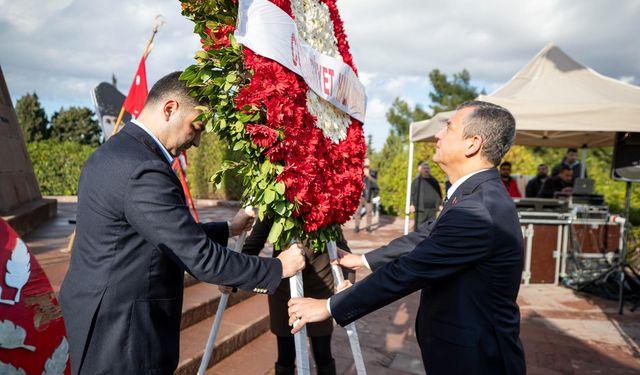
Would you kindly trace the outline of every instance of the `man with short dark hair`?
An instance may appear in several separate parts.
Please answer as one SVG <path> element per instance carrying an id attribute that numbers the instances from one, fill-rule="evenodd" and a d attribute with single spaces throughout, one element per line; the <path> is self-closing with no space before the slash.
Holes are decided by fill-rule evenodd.
<path id="1" fill-rule="evenodd" d="M 515 137 L 515 119 L 508 110 L 490 103 L 473 101 L 461 105 L 442 130 L 436 134 L 436 150 L 433 158 L 452 181 L 443 211 L 432 224 L 394 240 L 388 245 L 363 255 L 341 255 L 340 266 L 355 269 L 369 266 L 374 272 L 362 281 L 326 300 L 295 298 L 289 302 L 290 325 L 297 322 L 293 331 L 298 331 L 304 324 L 332 317 L 342 326 L 422 288 L 421 300 L 416 322 L 416 332 L 426 372 L 431 375 L 467 374 L 518 375 L 526 373 L 524 354 L 519 337 L 520 321 L 519 308 L 516 301 L 522 275 L 523 259 L 522 234 L 515 206 L 502 184 L 496 167 L 509 149 Z"/>
<path id="2" fill-rule="evenodd" d="M 430 174 L 431 170 L 429 163 L 422 160 L 419 164 L 419 174 L 414 180 L 411 185 L 410 212 L 414 213 L 415 217 L 415 221 L 414 230 L 424 223 L 435 219 L 442 200 L 442 194 L 440 186 L 437 180 Z"/>
<path id="3" fill-rule="evenodd" d="M 568 148 L 566 153 L 562 161 L 554 166 L 552 170 L 551 177 L 556 177 L 559 173 L 562 166 L 570 167 L 572 171 L 572 177 L 571 186 L 573 186 L 575 179 L 581 177 L 581 172 L 583 167 L 582 163 L 578 160 L 577 155 L 577 148 Z M 587 171 L 585 165 L 584 178 L 588 177 Z"/>
<path id="4" fill-rule="evenodd" d="M 153 87 L 137 120 L 132 121 L 93 153 L 84 166 L 79 180 L 77 229 L 69 268 L 61 288 L 60 301 L 69 340 L 72 374 L 172 374 L 178 365 L 181 315 L 185 270 L 201 281 L 232 286 L 259 293 L 274 293 L 281 279 L 291 276 L 304 266 L 302 249 L 293 247 L 275 259 L 254 257 L 236 253 L 225 248 L 228 238 L 250 228 L 252 219 L 239 213 L 231 222 L 199 224 L 192 219 L 179 181 L 170 167 L 172 159 L 191 146 L 198 146 L 204 125 L 198 119 L 197 101 L 188 95 L 188 87 L 179 78 L 181 72 L 174 72 L 160 79 Z"/>
<path id="5" fill-rule="evenodd" d="M 511 176 L 511 169 L 512 165 L 509 161 L 504 161 L 499 167 L 501 179 L 509 195 L 513 198 L 519 198 L 522 196 L 518 188 L 515 180 Z"/>
<path id="6" fill-rule="evenodd" d="M 556 193 L 571 193 L 573 189 L 572 187 L 573 185 L 572 181 L 573 179 L 573 170 L 569 167 L 564 165 L 559 168 L 558 174 L 547 179 L 538 193 L 538 197 L 543 198 L 555 198 Z"/>
<path id="7" fill-rule="evenodd" d="M 538 194 L 544 183 L 548 178 L 547 166 L 544 164 L 540 164 L 537 168 L 537 172 L 536 176 L 527 183 L 525 191 L 525 196 L 529 198 L 533 198 L 538 196 Z"/>

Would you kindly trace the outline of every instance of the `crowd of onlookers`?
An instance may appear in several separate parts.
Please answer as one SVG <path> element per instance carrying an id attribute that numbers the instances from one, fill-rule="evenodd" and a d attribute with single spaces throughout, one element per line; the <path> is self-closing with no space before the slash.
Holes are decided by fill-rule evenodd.
<path id="1" fill-rule="evenodd" d="M 583 167 L 577 156 L 577 149 L 569 148 L 561 161 L 553 167 L 549 175 L 547 165 L 543 164 L 538 165 L 536 175 L 528 181 L 524 190 L 524 197 L 531 198 L 554 198 L 559 195 L 572 193 L 575 181 L 577 177 L 587 178 L 587 171 L 582 172 Z M 431 167 L 429 163 L 421 160 L 418 164 L 418 175 L 411 183 L 410 211 L 414 216 L 414 231 L 421 224 L 435 219 L 441 209 L 447 190 L 450 186 L 450 182 L 446 181 L 444 195 L 440 183 L 431 174 Z M 356 233 L 360 231 L 361 219 L 365 217 L 365 228 L 369 233 L 372 229 L 372 216 L 375 211 L 374 203 L 379 193 L 376 172 L 371 170 L 369 159 L 365 159 L 364 170 L 364 187 L 359 207 L 354 216 Z M 517 182 L 511 175 L 512 165 L 509 161 L 503 161 L 499 167 L 501 179 L 510 196 L 514 198 L 519 198 L 523 197 Z"/>
<path id="2" fill-rule="evenodd" d="M 562 161 L 554 166 L 549 177 L 547 165 L 543 164 L 538 165 L 536 176 L 528 181 L 525 190 L 525 197 L 530 198 L 554 198 L 560 193 L 572 193 L 576 178 L 580 177 L 585 178 L 587 177 L 586 167 L 582 175 L 582 164 L 577 158 L 577 149 L 573 148 L 569 148 Z M 500 166 L 500 174 L 504 185 L 511 197 L 516 198 L 522 197 L 516 182 L 511 176 L 511 163 L 505 160 Z"/>

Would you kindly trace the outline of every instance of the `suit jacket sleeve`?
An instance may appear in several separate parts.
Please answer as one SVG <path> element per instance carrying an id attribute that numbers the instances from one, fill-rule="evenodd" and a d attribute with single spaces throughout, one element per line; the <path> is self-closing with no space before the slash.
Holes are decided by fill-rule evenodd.
<path id="1" fill-rule="evenodd" d="M 398 238 L 394 240 L 387 245 L 372 251 L 364 255 L 372 271 L 375 271 L 382 267 L 386 264 L 410 252 L 415 248 L 417 244 L 423 241 L 427 238 L 431 231 L 435 222 L 430 220 L 429 222 L 421 224 L 417 231 Z"/>
<path id="2" fill-rule="evenodd" d="M 229 228 L 227 222 L 213 222 L 209 223 L 204 223 L 200 225 L 205 232 L 208 237 L 213 241 L 223 246 L 227 246 L 228 242 L 229 234 Z"/>
<path id="3" fill-rule="evenodd" d="M 408 246 L 412 248 L 411 252 L 387 264 L 350 288 L 336 295 L 331 298 L 331 311 L 334 318 L 340 325 L 345 326 L 361 317 L 432 283 L 443 280 L 480 261 L 490 254 L 493 234 L 492 218 L 484 206 L 476 202 L 470 201 L 451 207 L 436 223 L 430 236 L 415 245 L 417 238 L 415 234 L 402 237 L 392 242 L 393 247 Z"/>
<path id="4" fill-rule="evenodd" d="M 216 284 L 232 286 L 251 291 L 255 288 L 265 289 L 269 293 L 273 293 L 279 285 L 282 273 L 282 265 L 278 259 L 254 257 L 233 252 L 210 239 L 204 229 L 194 221 L 184 200 L 176 177 L 164 162 L 156 161 L 148 161 L 140 165 L 130 176 L 125 194 L 125 217 L 132 227 L 146 240 L 200 280 Z"/>

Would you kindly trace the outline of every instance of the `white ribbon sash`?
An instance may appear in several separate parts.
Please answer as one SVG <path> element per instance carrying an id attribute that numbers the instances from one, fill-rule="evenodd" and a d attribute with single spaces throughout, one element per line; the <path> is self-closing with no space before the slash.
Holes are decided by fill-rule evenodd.
<path id="1" fill-rule="evenodd" d="M 360 122 L 364 122 L 366 107 L 366 96 L 364 88 L 352 69 L 341 60 L 322 54 L 315 50 L 299 37 L 295 23 L 288 14 L 272 3 L 266 0 L 240 0 L 237 27 L 234 35 L 238 41 L 258 54 L 273 60 L 279 63 L 303 78 L 311 90 L 321 97 Z"/>

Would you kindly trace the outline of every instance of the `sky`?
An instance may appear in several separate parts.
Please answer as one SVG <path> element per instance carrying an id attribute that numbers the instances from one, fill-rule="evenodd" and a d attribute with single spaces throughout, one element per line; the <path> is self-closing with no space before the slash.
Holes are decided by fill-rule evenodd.
<path id="1" fill-rule="evenodd" d="M 414 105 L 428 106 L 431 87 L 427 73 L 436 68 L 449 75 L 467 68 L 472 78 L 472 85 L 489 93 L 504 84 L 548 43 L 554 43 L 579 62 L 604 75 L 640 86 L 640 0 L 485 0 L 481 1 L 461 0 L 438 1 L 432 0 L 337 0 L 359 76 L 367 91 L 367 113 L 364 128 L 367 135 L 372 134 L 374 147 L 380 150 L 390 129 L 384 115 L 397 96 Z M 147 66 L 149 87 L 166 72 L 183 69 L 191 64 L 199 43 L 191 22 L 180 14 L 180 3 L 176 0 L 0 0 L 0 63 L 14 102 L 25 93 L 36 92 L 49 116 L 62 107 L 77 106 L 93 107 L 89 90 L 102 81 L 110 82 L 115 73 L 120 91 L 127 92 L 156 16 L 160 13 L 166 22 L 159 30 Z"/>

